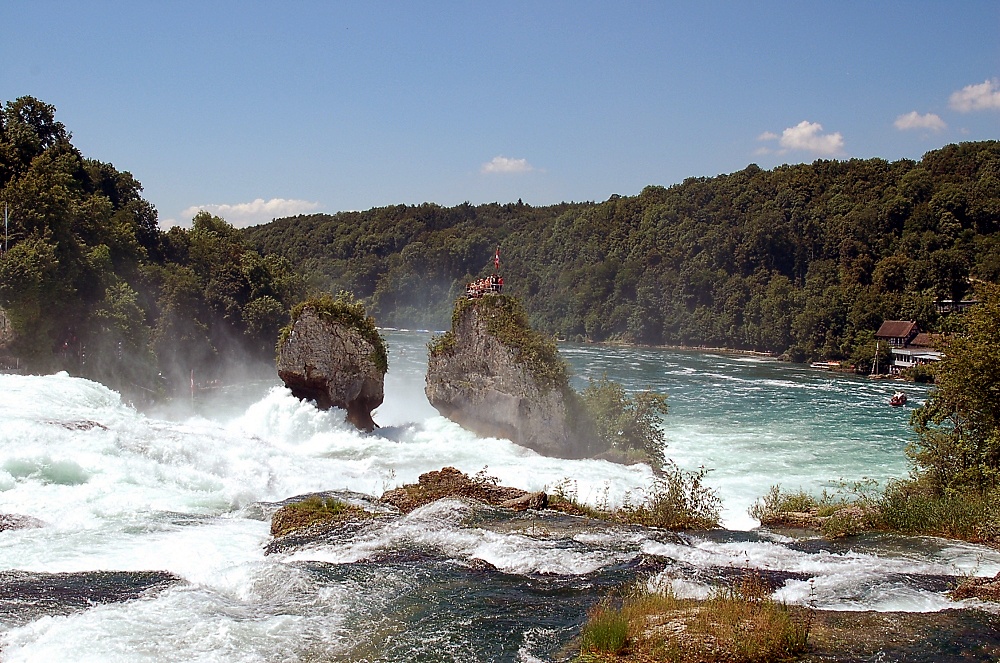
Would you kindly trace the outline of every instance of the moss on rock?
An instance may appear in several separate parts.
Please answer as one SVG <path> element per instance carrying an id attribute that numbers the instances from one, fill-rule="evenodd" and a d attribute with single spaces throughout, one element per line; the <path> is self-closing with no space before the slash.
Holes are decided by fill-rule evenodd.
<path id="1" fill-rule="evenodd" d="M 359 507 L 333 498 L 311 495 L 303 500 L 286 505 L 273 514 L 271 522 L 271 535 L 275 537 L 284 536 L 310 528 L 334 525 L 338 523 L 370 519 L 375 516 Z"/>
<path id="2" fill-rule="evenodd" d="M 522 304 L 517 298 L 506 295 L 491 295 L 475 299 L 462 298 L 457 301 L 453 311 L 451 330 L 431 340 L 429 350 L 432 357 L 453 352 L 455 347 L 455 332 L 469 308 L 475 308 L 486 325 L 487 332 L 503 344 L 515 351 L 515 360 L 526 367 L 541 387 L 564 389 L 568 386 L 568 368 L 560 357 L 554 341 L 549 337 L 532 328 Z"/>
<path id="3" fill-rule="evenodd" d="M 388 369 L 388 356 L 385 341 L 378 330 L 373 317 L 367 315 L 364 305 L 351 292 L 341 291 L 336 297 L 325 293 L 319 296 L 312 297 L 294 306 L 291 311 L 291 322 L 280 330 L 277 347 L 279 352 L 290 336 L 295 322 L 306 308 L 311 308 L 324 320 L 341 324 L 355 331 L 374 348 L 370 357 L 377 369 L 384 375 Z"/>

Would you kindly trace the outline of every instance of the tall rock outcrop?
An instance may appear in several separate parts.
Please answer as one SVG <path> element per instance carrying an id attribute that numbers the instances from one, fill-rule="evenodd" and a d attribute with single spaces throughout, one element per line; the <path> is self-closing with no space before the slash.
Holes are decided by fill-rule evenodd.
<path id="1" fill-rule="evenodd" d="M 519 301 L 506 295 L 493 295 L 475 299 L 461 299 L 456 305 L 450 330 L 431 344 L 425 391 L 430 404 L 444 416 L 479 435 L 505 438 L 546 455 L 561 457 L 585 457 L 592 451 L 592 442 L 576 433 L 569 424 L 580 409 L 575 394 L 568 386 L 567 370 L 552 340 L 531 329 Z"/>
<path id="2" fill-rule="evenodd" d="M 372 318 L 367 316 L 361 303 L 343 293 L 338 297 L 325 296 L 306 301 L 293 308 L 291 324 L 282 331 L 278 346 L 277 370 L 280 378 L 296 397 L 315 401 L 320 410 L 337 407 L 347 410 L 347 420 L 360 429 L 370 431 L 377 427 L 370 413 L 384 401 L 384 375 L 387 369 L 387 355 L 384 341 L 379 334 Z"/>

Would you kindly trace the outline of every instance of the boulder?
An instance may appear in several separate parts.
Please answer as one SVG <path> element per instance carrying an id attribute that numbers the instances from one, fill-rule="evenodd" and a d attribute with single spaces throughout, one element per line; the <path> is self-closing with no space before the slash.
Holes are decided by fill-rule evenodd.
<path id="1" fill-rule="evenodd" d="M 548 498 L 546 493 L 541 491 L 527 493 L 520 497 L 511 499 L 501 502 L 500 506 L 517 511 L 522 511 L 530 509 L 537 510 L 542 510 L 548 507 Z"/>
<path id="2" fill-rule="evenodd" d="M 425 384 L 425 393 L 431 405 L 444 416 L 481 436 L 501 437 L 549 456 L 572 458 L 588 456 L 592 445 L 571 428 L 570 423 L 574 392 L 569 388 L 566 368 L 552 341 L 531 329 L 518 300 L 502 295 L 496 295 L 470 300 L 460 300 L 456 306 L 451 330 L 432 342 Z"/>
<path id="3" fill-rule="evenodd" d="M 320 300 L 307 302 L 293 310 L 293 323 L 283 331 L 278 350 L 277 369 L 279 377 L 295 396 L 302 399 L 314 400 L 320 409 L 338 407 L 347 411 L 347 419 L 361 430 L 370 431 L 377 427 L 370 413 L 384 401 L 385 347 L 370 318 L 354 316 L 338 315 L 335 306 L 341 301 L 327 297 Z M 360 304 L 348 302 L 346 306 L 355 306 L 355 314 Z"/>
<path id="4" fill-rule="evenodd" d="M 333 528 L 339 524 L 360 522 L 372 519 L 374 515 L 355 505 L 350 504 L 339 499 L 313 494 L 299 501 L 295 501 L 281 507 L 272 515 L 270 532 L 273 537 L 280 537 L 295 534 L 313 533 L 320 534 Z"/>
<path id="5" fill-rule="evenodd" d="M 36 518 L 18 514 L 6 514 L 0 513 L 0 532 L 8 530 L 39 528 L 44 526 L 44 522 Z"/>
<path id="6" fill-rule="evenodd" d="M 1000 601 L 1000 572 L 994 577 L 973 577 L 967 579 L 951 592 L 951 597 L 955 600 L 974 598 L 979 600 L 996 602 Z"/>
<path id="7" fill-rule="evenodd" d="M 381 498 L 382 502 L 393 506 L 406 513 L 437 500 L 449 497 L 463 497 L 476 500 L 494 506 L 500 506 L 520 511 L 528 509 L 544 509 L 547 503 L 547 495 L 543 492 L 531 493 L 517 488 L 501 486 L 491 477 L 471 477 L 453 467 L 446 467 L 439 471 L 428 472 L 420 475 L 417 484 L 407 484 L 402 487 L 385 492 Z"/>

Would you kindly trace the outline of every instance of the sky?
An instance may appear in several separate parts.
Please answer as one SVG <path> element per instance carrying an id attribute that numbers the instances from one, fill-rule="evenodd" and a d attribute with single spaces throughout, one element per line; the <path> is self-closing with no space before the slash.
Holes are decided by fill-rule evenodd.
<path id="1" fill-rule="evenodd" d="M 1000 139 L 1000 1 L 984 1 L 686 2 L 496 1 L 441 2 L 223 1 L 4 0 L 0 7 L 0 101 L 30 95 L 52 105 L 84 155 L 132 173 L 144 185 L 144 196 L 157 208 L 161 227 L 187 226 L 200 208 L 241 227 L 291 215 L 431 202 L 443 205 L 517 201 L 538 205 L 638 194 L 647 185 L 670 186 L 686 179 L 735 172 L 754 162 L 763 168 L 834 158 L 914 159 L 952 142 Z"/>

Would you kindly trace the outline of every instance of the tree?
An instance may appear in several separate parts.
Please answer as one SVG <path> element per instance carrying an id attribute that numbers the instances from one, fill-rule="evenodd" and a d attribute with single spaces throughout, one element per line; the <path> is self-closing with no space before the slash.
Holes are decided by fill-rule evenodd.
<path id="1" fill-rule="evenodd" d="M 0 305 L 6 310 L 15 332 L 16 344 L 14 350 L 26 359 L 39 361 L 46 368 L 54 340 L 51 335 L 54 331 L 56 322 L 51 313 L 51 304 L 59 295 L 63 287 L 57 277 L 58 263 L 54 247 L 43 238 L 37 235 L 32 236 L 14 246 L 0 257 Z"/>
<path id="2" fill-rule="evenodd" d="M 969 488 L 990 489 L 1000 484 L 1000 286 L 982 283 L 976 289 L 981 302 L 969 309 L 965 315 L 964 332 L 948 339 L 942 348 L 945 356 L 937 368 L 937 385 L 926 403 L 912 414 L 911 422 L 919 438 L 908 451 L 919 479 L 935 491 L 961 490 Z"/>
<path id="3" fill-rule="evenodd" d="M 621 385 L 604 376 L 599 380 L 591 379 L 582 396 L 586 410 L 592 419 L 598 437 L 607 447 L 620 451 L 627 459 L 630 451 L 641 452 L 655 469 L 665 464 L 665 435 L 661 427 L 660 417 L 668 413 L 666 396 L 647 390 L 629 397 Z"/>

